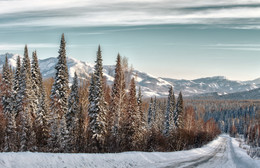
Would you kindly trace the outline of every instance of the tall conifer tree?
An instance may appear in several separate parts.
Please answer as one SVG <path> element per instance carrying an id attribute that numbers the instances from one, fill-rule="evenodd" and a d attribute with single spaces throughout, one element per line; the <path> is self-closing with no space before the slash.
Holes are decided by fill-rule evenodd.
<path id="1" fill-rule="evenodd" d="M 153 112 L 152 116 L 153 120 L 153 124 L 156 124 L 157 120 L 156 121 L 157 118 L 158 113 L 157 115 L 158 112 L 157 109 L 157 104 L 158 106 L 156 95 L 153 102 Z"/>
<path id="2" fill-rule="evenodd" d="M 21 69 L 21 76 L 19 80 L 19 85 L 20 87 L 17 99 L 18 99 L 18 112 L 20 119 L 19 119 L 21 123 L 20 122 L 21 127 L 20 129 L 21 133 L 19 139 L 20 137 L 20 151 L 34 151 L 37 149 L 36 142 L 36 137 L 35 132 L 33 128 L 33 121 L 35 120 L 36 108 L 35 98 L 35 94 L 32 88 L 32 84 L 31 69 L 30 61 L 28 53 L 27 44 L 25 47 L 23 61 Z"/>
<path id="3" fill-rule="evenodd" d="M 48 151 L 47 148 L 48 141 L 49 135 L 49 125 L 48 120 L 50 119 L 49 112 L 49 107 L 47 102 L 45 89 L 43 88 L 41 92 L 41 94 L 37 109 L 36 124 L 36 131 L 37 144 L 39 148 L 39 150 L 44 152 Z"/>
<path id="4" fill-rule="evenodd" d="M 114 148 L 118 148 L 119 143 L 120 139 L 120 136 L 118 136 L 119 131 L 121 127 L 122 117 L 123 113 L 125 113 L 126 109 L 126 101 L 125 82 L 124 73 L 122 69 L 121 61 L 121 57 L 119 53 L 117 56 L 115 71 L 115 76 L 113 86 L 112 85 L 111 100 L 109 114 L 108 114 L 112 119 L 112 120 L 107 122 L 109 122 L 109 128 L 107 129 L 111 130 L 112 135 L 112 139 L 110 139 L 111 142 L 114 141 L 110 146 Z"/>
<path id="5" fill-rule="evenodd" d="M 64 34 L 62 34 L 60 45 L 58 60 L 58 62 L 55 67 L 56 71 L 55 79 L 51 92 L 51 118 L 52 116 L 51 125 L 51 133 L 50 138 L 49 147 L 53 148 L 55 152 L 59 151 L 61 152 L 65 152 L 69 149 L 67 149 L 68 137 L 68 132 L 66 124 L 65 114 L 67 113 L 68 109 L 68 93 L 69 89 L 68 82 L 68 72 L 66 56 L 66 44 Z"/>
<path id="6" fill-rule="evenodd" d="M 130 89 L 129 87 L 127 110 L 123 117 L 123 121 L 121 135 L 122 133 L 122 139 L 121 148 L 124 150 L 134 150 L 138 145 L 141 139 L 140 130 L 140 115 L 137 110 L 138 103 L 137 105 L 136 91 L 134 78 L 132 78 L 130 84 Z"/>
<path id="7" fill-rule="evenodd" d="M 174 119 L 176 128 L 183 128 L 184 123 L 183 125 L 184 106 L 183 102 L 182 93 L 180 92 L 177 100 L 176 109 L 176 113 Z"/>
<path id="8" fill-rule="evenodd" d="M 141 88 L 139 87 L 138 91 L 137 102 L 138 107 L 137 110 L 140 115 L 141 122 L 140 124 L 143 130 L 145 130 L 146 122 L 146 116 L 144 115 L 143 106 L 142 108 L 143 103 L 142 98 Z"/>
<path id="9" fill-rule="evenodd" d="M 35 92 L 35 96 L 38 101 L 37 105 L 37 109 L 35 123 L 35 130 L 36 134 L 37 146 L 38 146 L 40 151 L 44 151 L 48 150 L 46 148 L 48 137 L 49 130 L 48 125 L 49 110 L 47 109 L 49 108 L 47 103 L 45 90 L 43 87 L 42 75 L 41 75 L 39 66 L 38 59 L 36 51 L 34 51 L 32 55 L 33 61 L 32 59 L 32 64 L 31 71 L 33 84 L 32 87 Z"/>
<path id="10" fill-rule="evenodd" d="M 172 85 L 169 89 L 169 93 L 168 97 L 166 110 L 165 113 L 165 120 L 164 124 L 165 122 L 164 129 L 164 134 L 167 135 L 169 134 L 169 131 L 173 125 L 174 112 L 175 106 L 175 100 L 173 92 L 173 90 Z"/>
<path id="11" fill-rule="evenodd" d="M 95 69 L 94 73 L 92 76 L 91 82 L 89 90 L 89 105 L 88 109 L 89 121 L 88 136 L 89 134 L 89 148 L 90 152 L 100 152 L 105 150 L 104 147 L 105 142 L 107 133 L 107 123 L 106 119 L 107 115 L 107 103 L 106 103 L 104 98 L 103 83 L 103 71 L 102 58 L 100 45 L 98 48 Z"/>
<path id="12" fill-rule="evenodd" d="M 80 107 L 78 117 L 78 132 L 77 130 L 78 134 L 77 139 L 76 145 L 77 143 L 76 148 L 77 152 L 85 152 L 86 148 L 86 143 L 85 128 L 85 119 L 86 117 L 83 110 L 82 104 L 80 102 Z"/>
<path id="13" fill-rule="evenodd" d="M 77 142 L 77 138 L 79 135 L 79 113 L 80 113 L 79 100 L 78 82 L 78 78 L 76 72 L 75 72 L 72 86 L 71 87 L 71 92 L 69 97 L 68 108 L 68 112 L 66 115 L 66 122 L 69 133 L 69 145 L 71 149 L 70 150 L 75 152 L 76 150 Z"/>
<path id="14" fill-rule="evenodd" d="M 32 87 L 35 92 L 36 97 L 40 100 L 41 95 L 43 88 L 42 77 L 40 71 L 38 60 L 37 54 L 35 50 L 32 54 L 32 68 L 31 66 L 32 79 L 34 82 Z"/>
<path id="15" fill-rule="evenodd" d="M 17 145 L 16 126 L 15 115 L 13 112 L 13 102 L 12 95 L 13 97 L 12 86 L 12 78 L 10 69 L 8 64 L 8 60 L 7 55 L 5 59 L 5 63 L 3 66 L 3 71 L 1 87 L 2 100 L 3 110 L 6 119 L 5 138 L 4 147 L 4 151 L 8 152 L 13 151 L 13 152 L 17 150 Z"/>
<path id="16" fill-rule="evenodd" d="M 135 80 L 136 79 L 132 78 L 130 84 L 129 96 L 128 103 L 128 107 L 127 112 L 129 116 L 130 126 L 130 132 L 131 140 L 133 149 L 138 149 L 140 146 L 141 138 L 143 131 L 142 133 L 141 123 L 140 125 L 141 119 L 141 115 L 138 110 L 138 104 L 136 94 L 136 89 Z M 131 135 L 132 131 L 133 129 L 133 134 Z"/>
<path id="17" fill-rule="evenodd" d="M 20 56 L 18 56 L 16 62 L 16 68 L 13 81 L 13 103 L 14 101 L 13 111 L 15 115 L 16 118 L 18 115 L 18 96 L 17 96 L 20 90 L 19 79 L 20 81 L 21 73 L 21 69 Z"/>
<path id="18" fill-rule="evenodd" d="M 153 98 L 151 97 L 149 106 L 148 111 L 148 118 L 147 116 L 148 120 L 148 125 L 150 128 L 153 122 Z"/>

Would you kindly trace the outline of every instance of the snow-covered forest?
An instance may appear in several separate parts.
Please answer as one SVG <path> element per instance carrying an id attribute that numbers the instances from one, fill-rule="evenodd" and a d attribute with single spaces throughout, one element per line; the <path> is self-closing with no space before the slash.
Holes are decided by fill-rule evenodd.
<path id="1" fill-rule="evenodd" d="M 197 100 L 193 100 L 191 101 L 187 101 L 187 104 L 196 108 L 202 108 L 204 119 L 203 121 L 212 120 L 218 123 L 218 127 L 223 133 L 227 133 L 234 137 L 238 137 L 239 135 L 243 135 L 242 137 L 249 146 L 250 144 L 250 148 L 247 153 L 252 157 L 260 157 L 260 102 L 257 100 L 232 101 L 230 100 L 221 101 L 217 100 L 209 100 L 205 101 Z"/>
<path id="2" fill-rule="evenodd" d="M 115 71 L 114 82 L 111 86 L 106 83 L 106 79 L 103 75 L 102 54 L 100 45 L 98 48 L 94 73 L 90 74 L 91 78 L 78 79 L 76 72 L 72 83 L 69 88 L 69 79 L 66 55 L 66 45 L 64 33 L 61 38 L 58 58 L 58 62 L 55 67 L 56 73 L 55 78 L 43 79 L 39 68 L 37 54 L 35 50 L 32 54 L 32 61 L 30 61 L 27 45 L 25 46 L 22 61 L 18 56 L 16 69 L 12 69 L 8 62 L 7 57 L 3 68 L 1 78 L 0 134 L 0 151 L 8 152 L 27 151 L 36 152 L 82 153 L 86 152 L 91 153 L 116 152 L 129 151 L 174 151 L 199 147 L 214 139 L 220 132 L 218 124 L 210 118 L 205 118 L 199 110 L 191 106 L 186 106 L 181 91 L 175 99 L 173 87 L 169 87 L 169 94 L 167 99 L 159 98 L 143 99 L 140 87 L 137 87 L 135 81 L 136 76 L 132 74 L 130 69 L 119 54 L 116 59 L 116 66 Z"/>

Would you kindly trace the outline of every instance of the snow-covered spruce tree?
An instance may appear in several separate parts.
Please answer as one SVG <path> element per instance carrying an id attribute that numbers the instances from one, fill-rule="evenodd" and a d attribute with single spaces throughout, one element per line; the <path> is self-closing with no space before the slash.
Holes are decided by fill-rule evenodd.
<path id="1" fill-rule="evenodd" d="M 166 110 L 165 113 L 165 120 L 164 133 L 165 135 L 169 135 L 169 130 L 171 129 L 173 122 L 172 124 L 173 119 L 174 109 L 174 100 L 173 96 L 174 97 L 172 85 L 169 89 L 169 93 L 168 97 Z"/>
<path id="2" fill-rule="evenodd" d="M 70 151 L 69 140 L 69 133 L 67 129 L 66 120 L 66 119 L 65 115 L 62 115 L 60 119 L 59 125 L 58 138 L 58 142 L 60 142 L 60 152 L 72 152 Z"/>
<path id="3" fill-rule="evenodd" d="M 140 143 L 144 144 L 142 145 L 140 145 L 140 149 L 138 150 L 144 150 L 146 142 L 146 139 L 145 139 L 147 132 L 147 117 L 144 112 L 143 107 L 142 94 L 140 86 L 138 89 L 137 100 L 137 112 L 140 116 L 139 127 L 141 132 Z"/>
<path id="4" fill-rule="evenodd" d="M 148 111 L 148 118 L 147 116 L 148 120 L 148 126 L 151 128 L 153 120 L 153 98 L 151 97 L 149 106 Z"/>
<path id="5" fill-rule="evenodd" d="M 101 152 L 105 151 L 105 144 L 107 132 L 107 123 L 106 119 L 107 115 L 107 103 L 105 102 L 103 88 L 103 71 L 102 58 L 100 46 L 98 48 L 95 69 L 93 76 L 92 74 L 91 83 L 89 89 L 89 101 L 88 114 L 89 116 L 88 133 L 89 138 L 88 143 L 88 150 L 91 152 Z"/>
<path id="6" fill-rule="evenodd" d="M 3 110 L 4 115 L 6 120 L 6 124 L 4 142 L 4 151 L 9 152 L 13 152 L 17 151 L 17 142 L 16 129 L 16 125 L 15 116 L 13 112 L 12 90 L 12 78 L 10 70 L 8 63 L 8 59 L 6 55 L 5 62 L 5 63 L 3 66 L 2 80 L 1 87 L 1 91 Z"/>
<path id="7" fill-rule="evenodd" d="M 136 79 L 132 78 L 130 84 L 129 96 L 128 109 L 128 114 L 130 114 L 133 119 L 132 126 L 134 130 L 134 132 L 132 138 L 132 142 L 133 150 L 140 150 L 142 140 L 143 130 L 141 126 L 141 113 L 139 113 L 138 108 L 138 104 L 136 94 L 136 87 L 135 80 Z"/>
<path id="8" fill-rule="evenodd" d="M 5 117 L 3 113 L 2 103 L 1 103 L 0 104 L 0 122 L 1 120 L 0 125 L 0 152 L 3 152 L 4 150 L 4 146 L 5 130 L 6 126 Z M 0 77 L 0 84 L 1 82 L 1 75 Z M 1 95 L 0 98 L 1 99 Z M 0 99 L 0 103 L 1 101 Z"/>
<path id="9" fill-rule="evenodd" d="M 157 117 L 158 113 L 157 115 L 158 112 L 157 107 L 158 105 L 156 95 L 153 102 L 153 112 L 152 116 L 153 120 L 153 124 L 156 125 L 157 123 Z"/>
<path id="10" fill-rule="evenodd" d="M 59 130 L 60 132 L 59 127 L 59 121 L 58 114 L 54 113 L 51 110 L 50 112 L 50 120 L 49 118 L 48 123 L 50 127 L 49 133 L 48 146 L 47 148 L 48 152 L 59 152 L 60 150 L 60 146 L 61 146 L 59 141 L 58 140 L 58 136 L 60 135 Z"/>
<path id="11" fill-rule="evenodd" d="M 18 116 L 19 110 L 19 101 L 18 94 L 20 91 L 20 83 L 19 83 L 21 75 L 21 65 L 20 56 L 18 56 L 16 60 L 16 68 L 13 79 L 13 87 L 12 94 L 13 108 L 12 112 L 13 111 L 16 123 L 16 127 L 17 137 L 16 135 L 17 141 L 17 148 L 20 149 L 19 144 L 21 129 L 21 121 L 19 115 Z"/>
<path id="12" fill-rule="evenodd" d="M 14 106 L 13 107 L 13 111 L 15 115 L 15 118 L 17 118 L 18 114 L 18 105 L 19 103 L 17 102 L 18 98 L 18 94 L 20 89 L 19 81 L 21 76 L 21 69 L 20 56 L 18 56 L 16 62 L 16 68 L 13 80 L 13 102 Z"/>
<path id="13" fill-rule="evenodd" d="M 37 142 L 37 146 L 39 151 L 46 151 L 46 147 L 48 138 L 48 122 L 47 120 L 49 112 L 48 109 L 48 105 L 47 103 L 45 90 L 43 87 L 42 74 L 41 76 L 39 65 L 36 51 L 34 51 L 32 55 L 33 60 L 32 61 L 32 65 L 31 69 L 32 77 L 33 84 L 32 87 L 35 92 L 35 96 L 38 101 L 37 106 L 36 116 L 35 123 L 34 127 L 35 127 L 36 138 Z"/>
<path id="14" fill-rule="evenodd" d="M 49 107 L 47 102 L 45 89 L 43 88 L 41 92 L 41 93 L 39 101 L 37 108 L 36 123 L 36 132 L 37 144 L 39 151 L 47 152 L 48 151 L 47 149 L 49 134 L 49 124 L 48 122 L 50 118 L 49 113 Z"/>
<path id="15" fill-rule="evenodd" d="M 81 153 L 84 152 L 85 152 L 86 148 L 86 144 L 85 127 L 85 119 L 86 117 L 83 110 L 82 103 L 80 103 L 80 105 L 78 117 L 78 134 L 76 144 L 77 144 L 76 147 L 76 151 Z"/>
<path id="16" fill-rule="evenodd" d="M 4 63 L 2 73 L 1 94 L 2 98 L 3 110 L 4 114 L 9 113 L 13 112 L 12 111 L 11 97 L 12 93 L 12 84 L 11 77 L 12 79 L 11 73 L 9 68 L 8 59 L 6 55 L 5 60 L 5 65 Z"/>
<path id="17" fill-rule="evenodd" d="M 172 87 L 171 100 L 171 107 L 170 105 L 171 108 L 170 113 L 171 111 L 170 116 L 170 129 L 171 129 L 175 128 L 174 117 L 176 114 L 175 107 L 176 109 L 176 106 L 175 97 L 174 92 Z"/>
<path id="18" fill-rule="evenodd" d="M 68 94 L 69 90 L 68 81 L 68 72 L 66 56 L 66 44 L 64 34 L 62 34 L 60 45 L 58 60 L 58 62 L 55 67 L 56 71 L 55 78 L 55 80 L 52 87 L 51 94 L 51 104 L 50 109 L 51 107 L 51 112 L 50 117 L 52 118 L 50 121 L 51 129 L 50 133 L 49 146 L 50 149 L 53 149 L 53 152 L 68 152 L 68 132 L 66 124 L 65 114 L 67 113 L 68 109 Z"/>
<path id="19" fill-rule="evenodd" d="M 177 100 L 176 109 L 176 114 L 174 120 L 176 128 L 183 128 L 183 124 L 184 126 L 183 121 L 184 105 L 182 95 L 182 93 L 180 92 Z"/>
<path id="20" fill-rule="evenodd" d="M 78 82 L 78 78 L 76 72 L 74 74 L 73 83 L 71 87 L 71 91 L 68 102 L 68 111 L 66 115 L 66 121 L 67 127 L 69 134 L 69 143 L 70 151 L 75 152 L 76 152 L 77 142 L 77 141 L 79 134 L 78 135 L 79 127 L 79 114 L 80 110 L 79 103 L 79 99 Z"/>
<path id="21" fill-rule="evenodd" d="M 31 73 L 30 58 L 29 60 L 27 45 L 25 46 L 23 62 L 21 69 L 21 75 L 19 80 L 19 84 L 20 88 L 17 96 L 18 104 L 18 114 L 19 116 L 20 126 L 19 130 L 21 131 L 19 136 L 20 142 L 20 151 L 36 151 L 37 148 L 36 143 L 36 137 L 35 132 L 33 128 L 33 123 L 35 119 L 35 116 L 37 108 L 35 105 L 36 103 L 35 94 L 33 90 L 32 89 L 32 80 Z"/>
<path id="22" fill-rule="evenodd" d="M 156 116 L 156 129 L 161 133 L 163 133 L 164 127 L 165 115 L 166 107 L 166 103 L 167 105 L 165 98 L 163 101 L 159 100 L 157 100 L 156 111 L 157 109 Z"/>
<path id="23" fill-rule="evenodd" d="M 142 96 L 141 89 L 139 86 L 137 98 L 137 103 L 138 107 L 137 105 L 137 110 L 140 115 L 140 120 L 141 118 L 140 124 L 143 131 L 147 130 L 146 129 L 146 117 L 143 110 L 142 103 L 143 105 Z"/>
<path id="24" fill-rule="evenodd" d="M 97 140 L 97 136 L 94 136 L 97 131 L 95 130 L 98 126 L 96 122 L 98 115 L 95 109 L 95 99 L 96 95 L 95 94 L 95 90 L 96 80 L 94 74 L 91 74 L 91 76 L 88 94 L 88 103 L 89 101 L 88 108 L 88 117 L 87 134 L 87 146 L 86 151 L 89 152 L 99 152 L 96 150 L 98 150 L 96 146 Z M 93 137 L 95 141 L 92 140 Z"/>
<path id="25" fill-rule="evenodd" d="M 32 54 L 32 65 L 31 67 L 32 79 L 34 82 L 32 87 L 38 100 L 40 100 L 41 95 L 43 87 L 42 77 L 40 71 L 37 55 L 36 51 L 35 50 Z"/>

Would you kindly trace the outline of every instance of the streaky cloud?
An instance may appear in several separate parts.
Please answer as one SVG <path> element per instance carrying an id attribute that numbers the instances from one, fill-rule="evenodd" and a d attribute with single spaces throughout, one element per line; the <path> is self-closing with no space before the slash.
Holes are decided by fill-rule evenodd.
<path id="1" fill-rule="evenodd" d="M 26 0 L 18 1 L 10 1 L 0 2 L 2 10 L 0 10 L 0 25 L 3 27 L 19 26 L 28 27 L 44 26 L 51 27 L 73 27 L 96 26 L 119 26 L 169 24 L 223 24 L 227 27 L 232 28 L 240 28 L 234 25 L 239 24 L 242 18 L 247 29 L 259 27 L 260 11 L 260 5 L 259 1 L 253 0 L 251 1 L 247 0 L 237 1 L 233 0 L 229 1 L 197 0 L 198 1 L 184 0 L 180 1 L 176 0 L 161 0 L 150 0 L 140 1 L 134 0 L 122 1 L 118 0 L 110 1 L 103 1 L 94 2 L 89 0 L 85 1 L 79 0 L 73 1 L 69 0 L 61 1 L 62 0 L 52 1 L 48 0 L 38 2 Z M 23 5 L 28 3 L 31 5 Z"/>

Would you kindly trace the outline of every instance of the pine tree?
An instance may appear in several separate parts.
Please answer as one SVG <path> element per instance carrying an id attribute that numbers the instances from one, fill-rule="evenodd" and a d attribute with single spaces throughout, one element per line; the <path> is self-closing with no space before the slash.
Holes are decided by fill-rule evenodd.
<path id="1" fill-rule="evenodd" d="M 12 111 L 12 103 L 11 99 L 12 93 L 12 83 L 11 78 L 12 78 L 8 63 L 8 59 L 6 55 L 5 60 L 5 64 L 3 66 L 2 83 L 2 102 L 3 106 L 4 114 L 13 112 Z"/>
<path id="2" fill-rule="evenodd" d="M 106 119 L 107 115 L 107 103 L 106 103 L 104 98 L 103 83 L 103 69 L 101 51 L 100 47 L 99 45 L 97 53 L 97 57 L 94 74 L 92 75 L 91 82 L 89 90 L 89 105 L 88 109 L 89 121 L 88 129 L 89 141 L 89 148 L 90 152 L 101 152 L 105 150 L 104 147 L 107 131 L 107 123 Z"/>
<path id="3" fill-rule="evenodd" d="M 49 130 L 48 129 L 48 123 L 47 119 L 49 114 L 48 108 L 49 108 L 47 103 L 45 90 L 43 87 L 42 74 L 41 76 L 39 65 L 36 51 L 34 51 L 32 55 L 33 60 L 32 61 L 31 71 L 32 77 L 32 87 L 35 93 L 35 97 L 37 100 L 37 109 L 34 126 L 35 128 L 36 135 L 37 145 L 38 146 L 40 151 L 46 151 L 46 147 L 47 143 Z"/>
<path id="4" fill-rule="evenodd" d="M 164 102 L 166 102 L 165 99 L 162 101 L 160 100 L 159 102 L 157 99 L 156 112 L 156 126 L 157 132 L 158 130 L 161 134 L 163 132 L 164 128 L 165 113 L 166 109 L 166 104 L 168 104 Z"/>
<path id="5" fill-rule="evenodd" d="M 48 141 L 48 150 L 51 152 L 59 152 L 60 150 L 60 146 L 61 146 L 59 141 L 58 140 L 58 136 L 60 135 L 59 130 L 60 132 L 59 125 L 59 119 L 58 114 L 51 111 L 50 115 L 50 119 L 48 120 L 50 127 L 50 133 Z"/>
<path id="6" fill-rule="evenodd" d="M 137 100 L 137 106 L 138 104 L 137 110 L 140 115 L 140 120 L 141 118 L 140 124 L 142 129 L 145 130 L 146 124 L 146 118 L 144 114 L 144 112 L 142 106 L 143 103 L 142 98 L 141 88 L 139 86 Z"/>
<path id="7" fill-rule="evenodd" d="M 39 67 L 38 59 L 36 51 L 34 51 L 32 55 L 33 60 L 32 61 L 31 74 L 32 72 L 32 79 L 34 82 L 32 87 L 35 92 L 35 96 L 40 100 L 41 94 L 43 89 L 42 78 Z"/>
<path id="8" fill-rule="evenodd" d="M 170 108 L 171 108 L 169 117 L 170 121 L 170 129 L 174 128 L 174 117 L 176 113 L 175 109 L 176 107 L 175 96 L 173 91 L 173 87 L 172 89 L 171 98 L 171 104 Z"/>
<path id="9" fill-rule="evenodd" d="M 158 114 L 157 109 L 157 100 L 155 96 L 153 103 L 153 115 L 152 113 L 153 122 L 154 126 L 157 122 L 157 119 L 156 121 L 157 118 L 157 114 L 158 116 L 157 112 Z"/>
<path id="10" fill-rule="evenodd" d="M 68 106 L 68 92 L 69 88 L 68 83 L 68 73 L 66 55 L 66 48 L 65 50 L 66 44 L 64 34 L 62 34 L 58 59 L 58 62 L 55 67 L 56 71 L 55 79 L 51 92 L 51 97 L 52 101 L 51 106 L 52 110 L 56 112 L 60 116 L 67 112 Z M 54 101 L 54 99 L 59 101 L 59 103 L 56 101 Z M 55 105 L 59 104 L 58 107 Z"/>
<path id="11" fill-rule="evenodd" d="M 153 122 L 153 98 L 151 97 L 149 106 L 148 111 L 148 118 L 147 116 L 148 120 L 148 125 L 150 128 Z"/>
<path id="12" fill-rule="evenodd" d="M 165 123 L 164 134 L 167 135 L 169 134 L 169 130 L 171 129 L 173 119 L 174 109 L 174 103 L 175 105 L 173 90 L 172 85 L 169 90 L 168 100 L 167 101 L 167 105 L 165 113 Z"/>
<path id="13" fill-rule="evenodd" d="M 141 89 L 139 86 L 137 97 L 137 112 L 140 117 L 139 125 L 138 127 L 140 130 L 140 138 L 138 146 L 139 144 L 139 150 L 144 150 L 146 145 L 145 146 L 146 142 L 147 128 L 147 117 L 144 112 L 143 108 L 143 104 L 142 97 Z"/>
<path id="14" fill-rule="evenodd" d="M 51 126 L 51 130 L 49 142 L 49 147 L 53 149 L 55 152 L 60 151 L 60 152 L 64 152 L 68 151 L 67 146 L 68 148 L 67 142 L 68 144 L 68 132 L 66 124 L 65 114 L 67 113 L 68 109 L 68 93 L 69 89 L 68 82 L 68 72 L 66 56 L 66 44 L 64 34 L 62 34 L 60 45 L 58 60 L 58 62 L 55 67 L 56 71 L 55 79 L 51 92 L 51 115 L 52 119 L 50 124 Z"/>
<path id="15" fill-rule="evenodd" d="M 76 151 L 79 152 L 85 152 L 86 148 L 85 146 L 86 142 L 85 129 L 85 119 L 86 117 L 84 113 L 83 112 L 83 108 L 81 103 L 80 106 L 79 112 L 77 117 L 78 119 L 78 133 L 76 145 Z"/>
<path id="16" fill-rule="evenodd" d="M 18 104 L 19 104 L 17 100 L 18 100 L 18 96 L 17 96 L 20 90 L 20 86 L 19 83 L 21 75 L 21 69 L 20 56 L 18 56 L 16 62 L 16 69 L 13 81 L 13 103 L 14 101 L 13 111 L 15 115 L 15 119 L 18 115 Z"/>
<path id="17" fill-rule="evenodd" d="M 138 104 L 136 94 L 136 87 L 134 78 L 132 78 L 130 84 L 129 96 L 128 105 L 128 109 L 127 111 L 131 122 L 132 119 L 132 123 L 130 123 L 131 126 L 134 131 L 133 136 L 132 134 L 132 139 L 133 149 L 137 149 L 141 147 L 141 145 L 140 143 L 142 139 L 141 140 L 142 134 L 142 128 L 140 122 L 141 124 L 141 115 L 138 110 Z M 130 134 L 131 136 L 131 132 L 130 130 Z"/>
<path id="18" fill-rule="evenodd" d="M 49 125 L 48 120 L 50 119 L 49 112 L 49 105 L 48 107 L 46 96 L 45 89 L 43 88 L 41 92 L 41 94 L 39 102 L 37 109 L 36 124 L 36 130 L 37 146 L 38 146 L 40 151 L 47 152 L 47 147 L 49 135 Z"/>
<path id="19" fill-rule="evenodd" d="M 35 132 L 33 128 L 33 122 L 35 119 L 36 108 L 35 105 L 35 95 L 33 90 L 32 89 L 32 81 L 31 72 L 30 59 L 29 59 L 27 46 L 25 46 L 24 55 L 23 61 L 21 69 L 21 75 L 19 81 L 19 85 L 20 87 L 19 92 L 17 96 L 18 104 L 18 111 L 20 123 L 20 128 L 21 134 L 19 135 L 20 141 L 20 151 L 34 151 L 37 149 Z"/>
<path id="20" fill-rule="evenodd" d="M 70 152 L 69 139 L 69 133 L 67 129 L 66 120 L 65 115 L 62 115 L 59 122 L 58 132 L 58 136 L 57 141 L 59 142 L 60 148 L 59 152 L 63 153 Z"/>
<path id="21" fill-rule="evenodd" d="M 5 63 L 3 66 L 3 71 L 1 87 L 2 102 L 3 108 L 3 113 L 4 113 L 7 124 L 6 123 L 5 134 L 4 151 L 8 152 L 13 151 L 13 152 L 17 151 L 17 145 L 16 126 L 15 115 L 13 112 L 13 108 L 12 89 L 12 83 L 11 78 L 12 78 L 8 62 L 7 55 L 5 59 Z"/>
<path id="22" fill-rule="evenodd" d="M 68 108 L 68 112 L 66 115 L 66 120 L 67 128 L 69 132 L 69 141 L 70 151 L 76 151 L 76 147 L 77 137 L 80 135 L 78 134 L 79 128 L 79 118 L 78 118 L 80 110 L 79 107 L 79 99 L 78 82 L 78 78 L 76 72 L 75 72 L 72 86 L 71 87 L 71 92 L 69 97 Z"/>
<path id="23" fill-rule="evenodd" d="M 177 100 L 176 109 L 176 114 L 174 118 L 176 128 L 183 128 L 184 123 L 183 125 L 184 106 L 183 102 L 182 93 L 180 92 Z"/>

